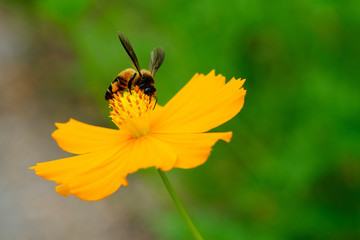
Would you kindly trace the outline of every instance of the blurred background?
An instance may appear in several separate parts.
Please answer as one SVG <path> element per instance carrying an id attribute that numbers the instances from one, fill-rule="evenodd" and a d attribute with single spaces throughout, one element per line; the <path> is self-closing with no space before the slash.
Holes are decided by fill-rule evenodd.
<path id="1" fill-rule="evenodd" d="M 168 175 L 188 211 L 205 239 L 294 239 L 345 240 L 360 239 L 360 111 L 359 90 L 360 38 L 360 4 L 356 1 L 280 1 L 248 0 L 152 1 L 36 0 L 20 1 L 0 0 L 0 239 L 192 239 L 155 170 L 147 169 L 128 176 L 129 184 L 107 198 L 98 202 L 86 202 L 73 197 L 64 198 L 54 191 L 55 184 L 38 177 L 28 168 L 36 163 L 71 156 L 58 148 L 50 133 L 55 130 L 54 122 L 66 122 L 70 117 L 86 123 L 115 128 L 108 117 L 108 106 L 104 98 L 105 91 L 116 75 L 129 66 L 129 61 L 117 37 L 117 31 L 123 31 L 131 40 L 142 67 L 147 69 L 150 50 L 159 45 L 165 49 L 166 58 L 156 77 L 157 94 L 160 104 L 164 104 L 197 72 L 206 74 L 213 69 L 227 77 L 246 78 L 245 87 L 248 91 L 242 111 L 234 119 L 213 131 L 233 131 L 234 135 L 230 144 L 218 141 L 207 163 L 197 168 L 189 170 L 173 169 Z"/>

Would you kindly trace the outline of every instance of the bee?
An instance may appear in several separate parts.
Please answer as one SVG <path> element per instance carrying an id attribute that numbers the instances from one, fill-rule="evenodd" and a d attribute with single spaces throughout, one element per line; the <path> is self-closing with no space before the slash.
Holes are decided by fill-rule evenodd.
<path id="1" fill-rule="evenodd" d="M 144 91 L 144 93 L 150 97 L 155 97 L 156 92 L 156 88 L 154 86 L 154 77 L 157 71 L 163 62 L 165 55 L 163 48 L 157 47 L 152 51 L 150 55 L 150 59 L 149 70 L 144 69 L 140 70 L 138 60 L 131 44 L 127 37 L 123 33 L 119 32 L 118 36 L 125 50 L 130 58 L 134 68 L 130 68 L 126 69 L 120 73 L 118 75 L 112 82 L 106 92 L 105 97 L 106 100 L 112 99 L 114 94 L 124 92 L 127 88 L 131 94 L 132 87 L 138 86 L 139 89 Z"/>

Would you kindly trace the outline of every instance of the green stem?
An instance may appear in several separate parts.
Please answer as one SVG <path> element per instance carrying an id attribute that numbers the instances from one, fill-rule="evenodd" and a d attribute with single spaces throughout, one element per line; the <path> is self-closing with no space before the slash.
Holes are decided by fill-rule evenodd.
<path id="1" fill-rule="evenodd" d="M 170 195 L 179 211 L 188 227 L 191 232 L 196 240 L 203 240 L 202 236 L 200 234 L 190 218 L 183 206 L 169 180 L 166 175 L 162 170 L 158 169 L 158 171 Z"/>

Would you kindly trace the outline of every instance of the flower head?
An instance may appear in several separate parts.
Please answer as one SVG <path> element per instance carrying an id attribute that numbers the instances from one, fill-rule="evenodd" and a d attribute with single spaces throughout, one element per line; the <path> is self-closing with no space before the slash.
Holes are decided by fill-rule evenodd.
<path id="1" fill-rule="evenodd" d="M 114 97 L 110 102 L 110 117 L 119 129 L 109 129 L 90 125 L 71 119 L 66 123 L 56 123 L 57 129 L 52 135 L 62 149 L 78 155 L 71 157 L 37 164 L 33 168 L 37 175 L 57 183 L 56 191 L 60 194 L 66 196 L 71 194 L 84 200 L 100 200 L 115 192 L 122 185 L 127 185 L 126 175 L 133 173 L 142 168 L 155 167 L 162 170 L 167 171 L 173 168 L 193 168 L 204 163 L 210 154 L 212 146 L 220 139 L 229 142 L 233 132 L 205 133 L 208 131 L 226 122 L 235 116 L 242 109 L 246 92 L 242 87 L 245 80 L 232 79 L 226 84 L 224 76 L 220 75 L 215 76 L 215 71 L 211 71 L 208 75 L 197 74 L 163 107 L 156 105 L 156 101 L 144 94 L 137 88 Z"/>
<path id="2" fill-rule="evenodd" d="M 129 92 L 130 91 L 123 92 L 123 94 L 115 94 L 113 99 L 110 99 L 110 108 L 113 110 L 109 113 L 112 120 L 119 128 L 126 132 L 134 138 L 138 138 L 148 134 L 150 131 L 150 116 L 151 116 L 156 103 L 155 99 L 146 95 L 136 86 L 134 90 Z"/>

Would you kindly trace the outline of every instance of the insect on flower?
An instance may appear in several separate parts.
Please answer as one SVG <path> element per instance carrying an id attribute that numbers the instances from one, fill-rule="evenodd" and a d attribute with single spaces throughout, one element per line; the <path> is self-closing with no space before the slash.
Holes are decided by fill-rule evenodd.
<path id="1" fill-rule="evenodd" d="M 157 48 L 151 53 L 150 71 L 140 70 L 137 60 L 130 44 L 124 35 L 120 34 L 120 39 L 133 62 L 136 70 L 126 70 L 119 74 L 121 80 L 114 80 L 107 93 L 110 107 L 110 117 L 119 129 L 112 129 L 94 126 L 71 119 L 66 123 L 55 123 L 58 129 L 53 132 L 52 136 L 63 150 L 77 155 L 76 156 L 40 163 L 32 167 L 38 176 L 57 182 L 56 192 L 64 196 L 73 195 L 81 199 L 94 201 L 102 199 L 117 191 L 121 185 L 128 185 L 126 176 L 143 168 L 154 167 L 163 171 L 168 171 L 174 168 L 188 169 L 196 167 L 206 162 L 215 143 L 219 140 L 230 142 L 233 132 L 207 132 L 228 121 L 240 112 L 243 106 L 246 92 L 243 88 L 244 80 L 232 78 L 228 83 L 223 75 L 216 75 L 214 70 L 207 75 L 195 74 L 189 82 L 163 107 L 159 106 L 154 96 L 156 91 L 154 85 L 153 77 L 165 57 L 162 49 Z"/>
<path id="2" fill-rule="evenodd" d="M 158 69 L 161 65 L 164 59 L 165 55 L 163 48 L 157 47 L 151 52 L 150 57 L 150 61 L 149 70 L 144 69 L 140 70 L 138 60 L 131 44 L 127 37 L 122 33 L 118 32 L 118 36 L 125 50 L 129 56 L 133 65 L 134 65 L 135 69 L 129 68 L 119 73 L 117 77 L 113 80 L 106 92 L 105 97 L 106 100 L 112 99 L 116 93 L 123 93 L 127 88 L 131 92 L 132 86 L 137 86 L 141 90 L 143 90 L 145 94 L 151 97 L 155 96 L 156 92 L 156 88 L 154 86 L 154 77 Z"/>

